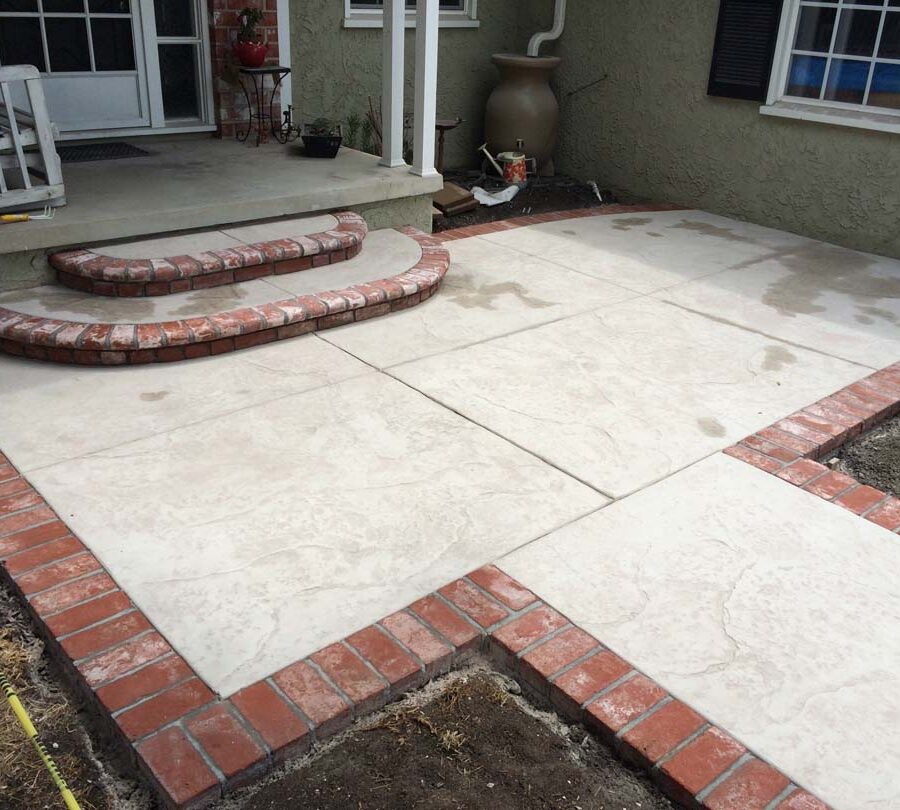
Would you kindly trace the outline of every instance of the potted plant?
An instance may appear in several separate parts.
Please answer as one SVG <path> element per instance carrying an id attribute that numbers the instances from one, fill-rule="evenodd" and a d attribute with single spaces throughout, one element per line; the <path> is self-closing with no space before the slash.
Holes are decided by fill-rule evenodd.
<path id="1" fill-rule="evenodd" d="M 263 12 L 255 6 L 248 6 L 241 10 L 238 16 L 241 26 L 233 47 L 236 56 L 243 67 L 256 68 L 262 67 L 265 61 L 268 48 L 267 44 L 261 41 L 257 31 L 257 26 L 263 18 Z"/>
<path id="2" fill-rule="evenodd" d="M 326 118 L 319 118 L 311 123 L 305 124 L 302 136 L 306 154 L 311 157 L 335 158 L 342 143 L 343 136 L 341 124 Z"/>

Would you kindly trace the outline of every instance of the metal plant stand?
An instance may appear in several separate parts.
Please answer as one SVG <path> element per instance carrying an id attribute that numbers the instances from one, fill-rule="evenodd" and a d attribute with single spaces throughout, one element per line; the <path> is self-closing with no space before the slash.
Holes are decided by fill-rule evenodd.
<path id="1" fill-rule="evenodd" d="M 256 133 L 256 146 L 266 139 L 266 133 L 270 134 L 281 143 L 285 143 L 298 137 L 291 119 L 291 106 L 284 113 L 284 121 L 276 121 L 274 114 L 274 102 L 276 94 L 285 76 L 290 73 L 290 68 L 283 66 L 267 66 L 258 68 L 240 67 L 239 73 L 250 78 L 253 86 L 253 95 L 252 99 L 245 80 L 240 82 L 247 102 L 248 110 L 247 130 L 237 132 L 236 137 L 241 143 L 246 142 L 255 127 Z M 267 100 L 266 83 L 266 76 L 272 77 L 272 87 Z"/>

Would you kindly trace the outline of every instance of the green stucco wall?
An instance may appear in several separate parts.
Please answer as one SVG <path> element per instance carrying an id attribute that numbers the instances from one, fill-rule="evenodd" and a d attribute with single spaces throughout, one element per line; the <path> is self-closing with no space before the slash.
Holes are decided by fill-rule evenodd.
<path id="1" fill-rule="evenodd" d="M 558 44 L 545 50 L 565 59 L 556 81 L 563 111 L 561 140 L 557 156 L 558 170 L 631 195 L 680 203 L 877 253 L 900 257 L 900 135 L 760 116 L 758 103 L 707 97 L 706 88 L 719 0 L 570 0 L 566 31 Z M 531 6 L 546 23 L 551 1 Z M 606 80 L 571 97 L 568 93 L 605 75 Z"/>
<path id="2" fill-rule="evenodd" d="M 381 51 L 382 33 L 380 29 L 343 29 L 343 0 L 294 0 L 291 4 L 291 26 L 293 85 L 292 89 L 295 112 L 303 122 L 322 116 L 344 120 L 352 113 L 365 114 L 369 95 L 377 101 L 381 92 Z M 530 32 L 520 31 L 521 5 L 517 0 L 482 0 L 477 13 L 482 26 L 476 29 L 440 28 L 439 56 L 438 115 L 445 118 L 461 116 L 465 124 L 447 135 L 445 161 L 447 168 L 477 165 L 475 151 L 482 141 L 485 102 L 498 77 L 490 58 L 492 53 L 516 50 L 523 52 Z M 414 31 L 409 29 L 406 40 L 406 110 L 412 112 L 414 69 Z"/>

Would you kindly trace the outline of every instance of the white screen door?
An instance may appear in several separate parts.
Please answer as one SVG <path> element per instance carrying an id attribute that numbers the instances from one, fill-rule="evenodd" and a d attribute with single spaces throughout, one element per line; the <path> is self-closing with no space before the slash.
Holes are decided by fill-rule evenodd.
<path id="1" fill-rule="evenodd" d="M 139 3 L 134 0 L 0 0 L 0 64 L 33 64 L 42 72 L 50 117 L 61 131 L 73 131 L 141 127 L 150 125 L 150 112 L 142 41 Z"/>

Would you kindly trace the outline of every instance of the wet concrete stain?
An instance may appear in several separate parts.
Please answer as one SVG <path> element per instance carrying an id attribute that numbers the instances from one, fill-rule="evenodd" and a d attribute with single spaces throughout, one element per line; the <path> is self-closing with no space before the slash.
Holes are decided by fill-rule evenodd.
<path id="1" fill-rule="evenodd" d="M 525 287 L 517 282 L 505 282 L 472 286 L 473 277 L 465 275 L 456 275 L 453 280 L 453 286 L 444 286 L 443 296 L 453 303 L 465 309 L 474 309 L 495 310 L 496 299 L 503 295 L 512 295 L 528 308 L 541 309 L 554 306 L 555 302 L 547 301 L 530 295 Z"/>
<path id="2" fill-rule="evenodd" d="M 573 236 L 577 236 L 576 232 L 572 230 L 564 230 L 563 229 L 562 234 Z"/>
<path id="3" fill-rule="evenodd" d="M 797 362 L 797 357 L 787 347 L 778 345 L 765 346 L 762 368 L 767 371 L 777 372 Z"/>
<path id="4" fill-rule="evenodd" d="M 656 232 L 649 232 L 649 231 L 645 234 L 648 236 L 656 238 L 664 238 L 664 235 L 660 233 Z"/>
<path id="5" fill-rule="evenodd" d="M 733 229 L 704 222 L 686 219 L 667 228 L 682 229 L 740 244 L 756 245 L 765 250 L 760 255 L 735 263 L 726 269 L 739 270 L 746 269 L 766 263 L 775 263 L 790 273 L 769 284 L 762 295 L 762 302 L 784 316 L 793 317 L 799 314 L 815 314 L 824 312 L 828 309 L 819 303 L 820 297 L 829 292 L 849 297 L 860 306 L 860 315 L 855 319 L 860 323 L 872 323 L 866 318 L 881 318 L 892 323 L 898 323 L 897 316 L 888 310 L 872 306 L 873 301 L 900 298 L 900 275 L 886 276 L 872 271 L 877 259 L 849 249 L 810 240 L 803 240 L 789 246 L 773 249 L 758 240 L 736 233 Z"/>
<path id="6" fill-rule="evenodd" d="M 99 296 L 85 296 L 48 285 L 4 294 L 0 299 L 0 305 L 38 316 L 66 320 L 81 318 L 97 322 L 122 323 L 133 323 L 154 319 L 156 304 L 151 300 L 129 299 L 121 299 Z"/>
<path id="7" fill-rule="evenodd" d="M 731 228 L 714 225 L 707 222 L 684 219 L 680 222 L 667 226 L 668 229 L 676 229 L 685 230 L 704 235 L 719 238 L 731 242 L 746 244 L 757 244 L 756 240 L 749 237 L 738 234 Z"/>
<path id="8" fill-rule="evenodd" d="M 247 291 L 238 285 L 228 285 L 207 290 L 194 292 L 186 294 L 182 305 L 168 311 L 167 317 L 199 317 L 215 312 L 226 312 L 240 307 L 242 300 L 247 297 Z"/>
<path id="9" fill-rule="evenodd" d="M 894 325 L 900 325 L 900 316 L 892 311 L 877 307 L 871 306 L 858 306 L 859 313 L 855 319 L 861 323 L 873 323 L 877 320 L 881 320 Z"/>
<path id="10" fill-rule="evenodd" d="M 612 220 L 614 229 L 624 231 L 628 231 L 634 228 L 650 224 L 653 219 L 646 217 L 627 217 Z"/>
<path id="11" fill-rule="evenodd" d="M 140 400 L 147 402 L 153 402 L 162 400 L 171 393 L 165 389 L 160 391 L 140 393 Z"/>
<path id="12" fill-rule="evenodd" d="M 790 273 L 768 285 L 763 295 L 763 303 L 788 317 L 826 312 L 827 307 L 818 302 L 824 294 L 833 293 L 848 297 L 860 306 L 863 316 L 873 317 L 873 312 L 877 312 L 880 318 L 887 310 L 873 306 L 873 301 L 900 299 L 900 276 L 882 276 L 873 271 L 876 260 L 871 257 L 832 245 L 812 243 L 801 247 L 783 250 L 768 257 Z"/>
<path id="13" fill-rule="evenodd" d="M 697 424 L 700 429 L 706 436 L 715 437 L 722 437 L 726 435 L 726 428 L 714 417 L 702 417 L 697 419 Z"/>

